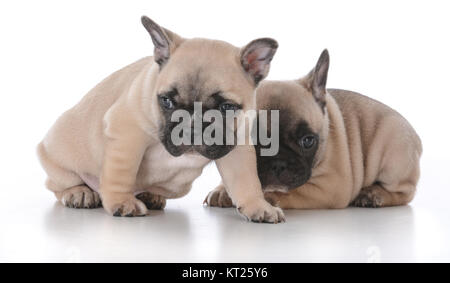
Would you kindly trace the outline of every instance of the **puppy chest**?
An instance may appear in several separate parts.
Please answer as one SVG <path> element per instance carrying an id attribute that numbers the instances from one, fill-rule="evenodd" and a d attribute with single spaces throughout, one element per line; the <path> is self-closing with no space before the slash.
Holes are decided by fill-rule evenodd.
<path id="1" fill-rule="evenodd" d="M 157 148 L 147 151 L 142 162 L 139 173 L 139 183 L 148 186 L 161 186 L 167 189 L 176 188 L 193 182 L 201 174 L 203 167 L 209 163 L 209 160 L 199 155 L 191 154 L 187 154 L 177 157 L 170 155 L 163 146 L 158 146 Z"/>

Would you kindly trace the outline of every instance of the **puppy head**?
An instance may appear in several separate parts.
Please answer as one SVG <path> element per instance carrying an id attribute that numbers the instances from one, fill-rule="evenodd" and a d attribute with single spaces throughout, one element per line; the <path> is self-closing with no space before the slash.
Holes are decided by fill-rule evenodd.
<path id="1" fill-rule="evenodd" d="M 205 143 L 202 138 L 200 143 L 194 141 L 215 121 L 215 127 L 213 131 L 219 131 L 232 125 L 227 125 L 224 115 L 227 111 L 249 110 L 255 108 L 255 88 L 268 74 L 271 61 L 278 46 L 276 41 L 268 38 L 258 39 L 251 42 L 243 48 L 238 48 L 221 41 L 205 39 L 184 39 L 170 31 L 159 26 L 147 17 L 142 17 L 142 23 L 151 36 L 154 46 L 154 59 L 158 66 L 159 72 L 155 83 L 154 96 L 160 117 L 160 138 L 168 152 L 175 156 L 194 151 L 210 159 L 217 159 L 222 157 L 232 150 L 234 146 L 226 144 L 224 132 L 222 143 Z M 213 110 L 214 115 L 222 116 L 222 123 L 213 118 L 208 122 L 201 121 L 201 131 L 194 129 L 194 123 L 192 123 L 189 135 L 191 139 L 191 144 L 175 144 L 172 135 L 179 122 L 172 119 L 174 114 L 177 110 L 184 110 L 193 117 L 203 116 L 206 111 Z M 195 109 L 194 104 L 198 105 L 201 103 L 200 111 Z M 181 135 L 186 135 L 186 131 Z"/>
<path id="2" fill-rule="evenodd" d="M 260 156 L 261 145 L 256 145 L 258 164 L 258 174 L 264 189 L 269 190 L 285 191 L 296 188 L 306 183 L 311 176 L 313 168 L 321 158 L 327 137 L 329 124 L 326 106 L 326 85 L 329 62 L 329 55 L 326 49 L 320 57 L 315 67 L 308 75 L 297 81 L 272 81 L 264 82 L 257 88 L 257 103 L 258 109 L 271 110 L 279 110 L 279 140 L 280 144 L 278 154 L 274 156 Z"/>

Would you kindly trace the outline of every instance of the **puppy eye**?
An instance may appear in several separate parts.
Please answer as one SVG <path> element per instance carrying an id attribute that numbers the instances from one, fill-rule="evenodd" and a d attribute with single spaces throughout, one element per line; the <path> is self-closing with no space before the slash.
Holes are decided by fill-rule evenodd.
<path id="1" fill-rule="evenodd" d="M 311 148 L 315 145 L 317 140 L 315 136 L 309 135 L 304 137 L 303 137 L 300 142 L 302 147 L 306 149 L 310 149 Z"/>
<path id="2" fill-rule="evenodd" d="M 170 98 L 166 96 L 161 96 L 159 97 L 160 103 L 160 105 L 164 108 L 168 110 L 172 109 L 176 106 L 175 105 L 174 101 Z"/>
<path id="3" fill-rule="evenodd" d="M 222 103 L 219 107 L 220 111 L 224 112 L 225 113 L 227 111 L 235 111 L 239 110 L 239 106 L 236 105 L 231 103 L 225 102 L 226 103 Z"/>

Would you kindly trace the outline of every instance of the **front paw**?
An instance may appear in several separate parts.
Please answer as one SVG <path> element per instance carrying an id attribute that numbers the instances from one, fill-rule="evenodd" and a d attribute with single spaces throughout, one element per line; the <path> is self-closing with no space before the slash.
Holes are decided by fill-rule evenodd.
<path id="1" fill-rule="evenodd" d="M 110 214 L 116 217 L 134 217 L 143 216 L 147 215 L 148 210 L 145 204 L 141 201 L 135 198 L 133 194 L 108 193 L 106 194 L 102 194 L 103 205 L 106 211 Z"/>
<path id="2" fill-rule="evenodd" d="M 275 223 L 285 222 L 285 217 L 283 211 L 278 207 L 274 207 L 266 201 L 262 200 L 260 201 L 255 201 L 245 205 L 238 207 L 238 212 L 242 215 L 248 220 L 253 222 L 266 223 Z"/>
<path id="3" fill-rule="evenodd" d="M 219 185 L 218 187 L 209 193 L 203 203 L 207 205 L 207 206 L 216 207 L 220 207 L 225 208 L 232 207 L 233 205 L 232 201 L 225 189 L 224 185 Z"/>

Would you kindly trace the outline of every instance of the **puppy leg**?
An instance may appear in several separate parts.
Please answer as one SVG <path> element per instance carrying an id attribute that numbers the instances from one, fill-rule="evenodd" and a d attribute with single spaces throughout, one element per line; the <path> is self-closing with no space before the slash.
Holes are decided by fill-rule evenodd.
<path id="1" fill-rule="evenodd" d="M 222 184 L 221 184 L 209 193 L 203 203 L 207 205 L 207 206 L 216 207 L 220 207 L 225 208 L 232 207 L 233 205 L 232 201 L 228 194 L 224 185 Z"/>
<path id="2" fill-rule="evenodd" d="M 166 204 L 166 200 L 164 197 L 147 192 L 143 192 L 145 193 L 137 194 L 136 198 L 144 203 L 149 210 L 162 210 L 165 208 Z"/>
<path id="3" fill-rule="evenodd" d="M 384 125 L 385 129 L 381 132 L 383 142 L 388 134 L 391 142 L 387 145 L 383 144 L 384 154 L 380 155 L 375 143 L 374 150 L 368 154 L 368 161 L 367 163 L 369 175 L 375 180 L 374 184 L 362 190 L 352 203 L 352 205 L 360 207 L 384 207 L 406 205 L 414 198 L 415 193 L 420 174 L 420 158 L 422 151 L 422 146 L 420 140 L 412 129 L 405 127 L 404 121 L 397 118 Z"/>
<path id="4" fill-rule="evenodd" d="M 283 209 L 341 209 L 347 207 L 351 199 L 351 185 L 347 182 L 341 181 L 340 186 L 330 186 L 318 185 L 311 183 L 307 183 L 294 190 L 290 190 L 288 193 L 282 192 L 265 192 L 265 197 L 268 202 Z M 326 184 L 340 184 L 337 177 L 335 181 L 331 180 Z"/>
<path id="5" fill-rule="evenodd" d="M 39 159 L 48 176 L 46 183 L 46 187 L 55 194 L 56 198 L 64 204 L 65 206 L 73 208 L 96 208 L 101 206 L 99 194 L 93 191 L 85 185 L 82 179 L 75 173 L 65 169 L 50 158 L 43 144 L 42 143 L 38 145 L 37 151 Z"/>
<path id="6" fill-rule="evenodd" d="M 377 178 L 377 182 L 370 186 L 362 189 L 351 205 L 358 207 L 369 207 L 373 208 L 406 205 L 413 199 L 416 191 L 416 187 L 420 174 L 420 169 L 419 160 L 421 150 L 414 149 L 411 144 L 400 147 L 394 147 L 384 160 L 383 165 Z"/>
<path id="7" fill-rule="evenodd" d="M 363 188 L 359 194 L 351 204 L 351 206 L 360 207 L 375 208 L 406 205 L 413 199 L 415 191 L 415 185 L 407 183 L 396 186 L 386 186 L 392 191 L 390 191 L 380 184 L 375 184 L 367 188 Z"/>
<path id="8" fill-rule="evenodd" d="M 145 204 L 134 196 L 135 186 L 137 173 L 146 148 L 146 138 L 139 132 L 129 126 L 127 135 L 120 135 L 120 139 L 108 139 L 106 143 L 102 173 L 100 183 L 100 192 L 102 199 L 103 206 L 108 213 L 114 216 L 123 216 L 127 217 L 144 216 L 147 214 L 147 208 Z"/>
<path id="9" fill-rule="evenodd" d="M 274 223 L 284 222 L 285 218 L 284 214 L 280 208 L 270 205 L 264 198 L 260 182 L 258 178 L 256 163 L 256 155 L 254 146 L 238 146 L 223 158 L 216 160 L 216 164 L 229 195 L 233 201 L 237 208 L 238 212 L 248 220 L 255 222 Z M 236 164 L 243 164 L 237 167 Z"/>

